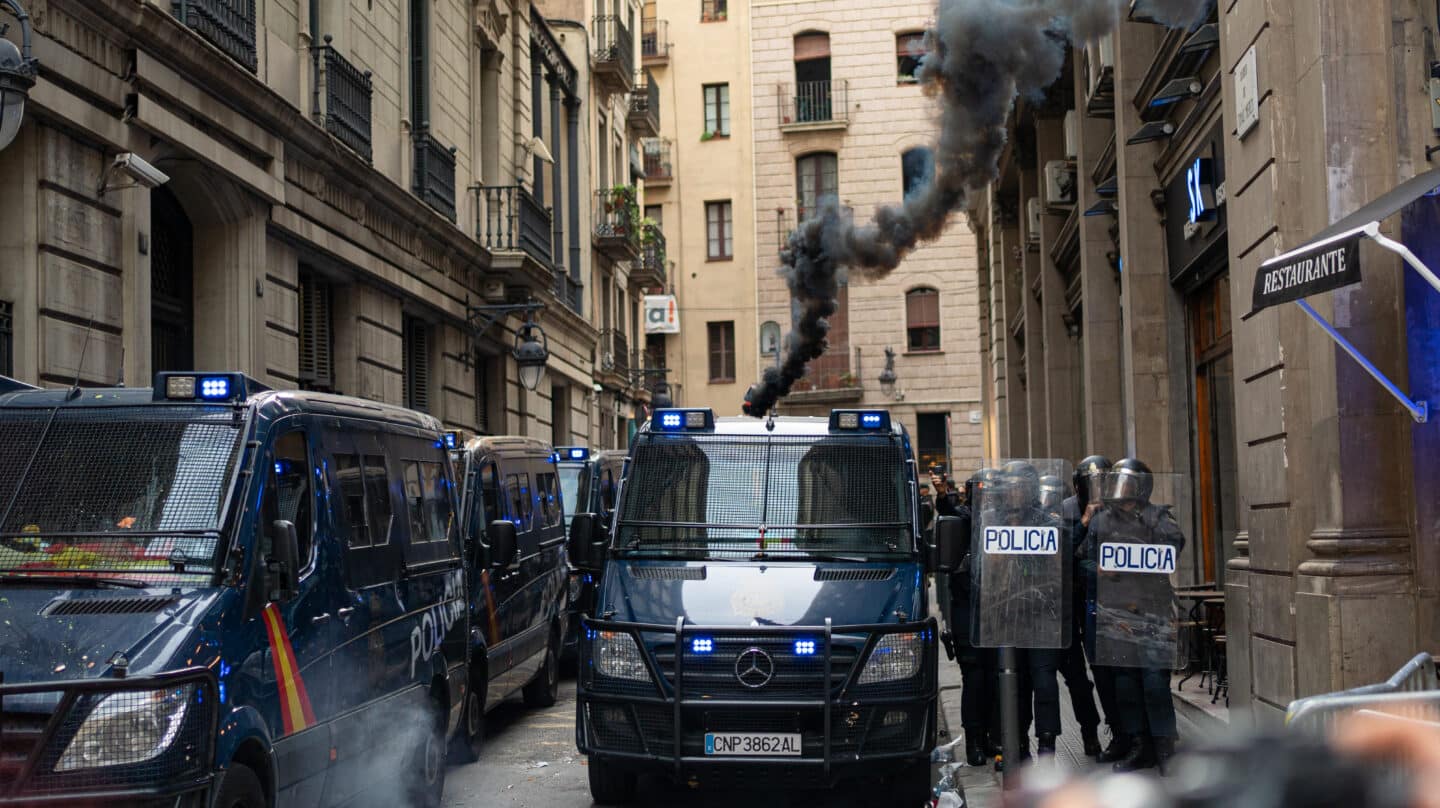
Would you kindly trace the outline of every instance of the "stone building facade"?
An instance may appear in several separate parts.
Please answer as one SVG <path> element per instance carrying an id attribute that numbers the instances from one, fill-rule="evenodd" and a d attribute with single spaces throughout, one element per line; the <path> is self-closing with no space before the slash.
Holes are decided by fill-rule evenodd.
<path id="1" fill-rule="evenodd" d="M 791 317 L 788 291 L 776 274 L 781 245 L 794 225 L 828 198 L 837 201 L 858 223 L 868 219 L 878 206 L 900 202 L 911 183 L 924 182 L 931 168 L 929 149 L 935 135 L 935 104 L 914 82 L 913 73 L 932 8 L 899 1 L 796 0 L 749 3 L 755 178 L 754 225 L 761 365 L 771 364 Z M 832 321 L 829 352 L 814 363 L 795 393 L 781 402 L 782 413 L 824 414 L 834 407 L 888 407 L 909 429 L 923 464 L 949 462 L 958 472 L 978 468 L 985 456 L 982 434 L 979 268 L 976 240 L 957 213 L 942 238 L 915 251 L 893 272 L 879 281 L 852 280 L 844 290 L 840 312 Z M 888 350 L 894 353 L 895 388 L 887 392 L 879 383 Z"/>
<path id="2" fill-rule="evenodd" d="M 452 426 L 488 433 L 528 434 L 566 444 L 598 437 L 592 384 L 596 329 L 590 266 L 573 246 L 587 230 L 592 187 L 579 120 L 589 63 L 572 58 L 538 10 L 522 0 L 260 0 L 250 5 L 211 0 L 30 0 L 40 72 L 20 135 L 0 156 L 0 297 L 14 318 L 8 361 L 15 377 L 31 382 L 146 385 L 161 368 L 240 369 L 273 386 L 327 389 L 428 410 Z M 522 389 L 509 352 L 521 315 L 511 313 L 482 332 L 470 306 L 538 302 L 552 357 L 541 390 Z M 169 177 L 152 190 L 110 167 L 122 153 L 136 154 Z"/>
<path id="3" fill-rule="evenodd" d="M 1073 48 L 1067 70 L 1047 96 L 1019 104 L 999 179 L 972 213 L 983 256 L 986 443 L 997 454 L 1136 456 L 1184 481 L 1177 509 L 1188 537 L 1185 582 L 1220 586 L 1225 591 L 1225 653 L 1232 706 L 1249 707 L 1260 722 L 1276 721 L 1295 697 L 1379 681 L 1418 651 L 1440 651 L 1435 594 L 1440 581 L 1440 536 L 1428 490 L 1436 476 L 1436 425 L 1417 422 L 1295 303 L 1254 310 L 1252 294 L 1260 263 L 1297 246 L 1429 167 L 1427 148 L 1437 145 L 1426 53 L 1435 54 L 1436 5 L 1408 0 L 1222 3 L 1190 30 L 1169 30 L 1146 20 L 1142 3 L 1128 5 L 1114 35 Z M 1310 305 L 1413 399 L 1433 398 L 1438 385 L 1431 352 L 1438 295 L 1390 253 L 1367 242 L 1360 247 L 1363 282 L 1307 298 Z M 1434 265 L 1440 204 L 1429 194 L 1380 216 L 1382 230 Z"/>

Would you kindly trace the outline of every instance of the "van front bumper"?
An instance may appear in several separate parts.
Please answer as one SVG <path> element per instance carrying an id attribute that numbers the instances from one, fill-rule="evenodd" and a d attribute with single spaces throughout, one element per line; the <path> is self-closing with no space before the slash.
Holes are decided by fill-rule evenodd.
<path id="1" fill-rule="evenodd" d="M 657 773 L 714 786 L 827 787 L 848 779 L 882 777 L 927 759 L 936 739 L 938 637 L 934 619 L 916 623 L 845 626 L 708 628 L 685 625 L 665 626 L 586 620 L 581 630 L 576 734 L 579 751 L 625 769 Z M 907 678 L 861 684 L 861 673 L 872 654 L 893 634 L 917 637 L 923 651 L 915 673 Z M 719 756 L 707 753 L 706 735 L 712 733 L 775 733 L 801 737 L 799 756 Z M 651 680 L 618 679 L 599 674 L 593 653 L 599 636 L 627 633 L 635 640 Z M 758 688 L 744 684 L 735 672 L 741 656 L 756 650 L 763 651 L 773 667 L 771 679 Z M 815 654 L 801 657 L 787 651 L 798 641 L 815 641 Z M 696 637 L 711 641 L 709 653 L 690 653 Z"/>
<path id="2" fill-rule="evenodd" d="M 13 684 L 0 684 L 0 753 L 0 806 L 173 806 L 180 808 L 205 805 L 212 781 L 218 683 L 213 673 L 205 669 L 191 669 L 147 677 Z M 169 746 L 157 755 L 137 762 L 64 770 L 63 755 L 82 727 L 108 698 L 111 710 L 123 707 L 126 696 L 134 696 L 139 704 L 156 692 L 189 689 Z M 127 739 L 101 734 L 103 743 L 121 745 Z"/>

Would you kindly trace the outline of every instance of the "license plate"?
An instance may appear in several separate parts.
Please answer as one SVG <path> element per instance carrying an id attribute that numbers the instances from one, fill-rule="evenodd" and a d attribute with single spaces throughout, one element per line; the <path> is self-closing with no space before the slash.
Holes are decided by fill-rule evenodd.
<path id="1" fill-rule="evenodd" d="M 705 738 L 705 754 L 713 756 L 801 756 L 801 735 L 797 733 L 706 733 Z"/>

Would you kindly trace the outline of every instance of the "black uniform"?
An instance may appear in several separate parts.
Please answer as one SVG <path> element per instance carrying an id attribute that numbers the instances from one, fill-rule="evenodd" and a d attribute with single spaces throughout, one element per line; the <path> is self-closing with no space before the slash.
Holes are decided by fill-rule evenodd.
<path id="1" fill-rule="evenodd" d="M 965 559 L 960 569 L 952 573 L 949 580 L 950 604 L 950 626 L 957 659 L 962 673 L 961 717 L 968 744 L 973 743 L 988 751 L 990 740 L 998 741 L 998 717 L 993 649 L 978 648 L 972 644 L 970 635 L 972 587 L 970 569 L 972 545 L 970 510 L 953 492 L 941 497 L 936 504 L 937 515 L 958 517 L 963 520 L 966 541 L 960 556 Z"/>

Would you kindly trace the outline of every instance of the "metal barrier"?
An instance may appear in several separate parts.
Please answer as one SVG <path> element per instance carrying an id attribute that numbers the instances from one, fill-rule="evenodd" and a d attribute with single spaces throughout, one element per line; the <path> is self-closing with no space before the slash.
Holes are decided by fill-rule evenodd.
<path id="1" fill-rule="evenodd" d="M 1377 712 L 1424 722 L 1440 723 L 1440 683 L 1434 658 L 1428 652 L 1417 655 L 1384 682 L 1338 692 L 1307 697 L 1291 702 L 1286 712 L 1286 726 L 1296 731 L 1324 734 L 1330 731 L 1339 717 L 1359 712 Z"/>

